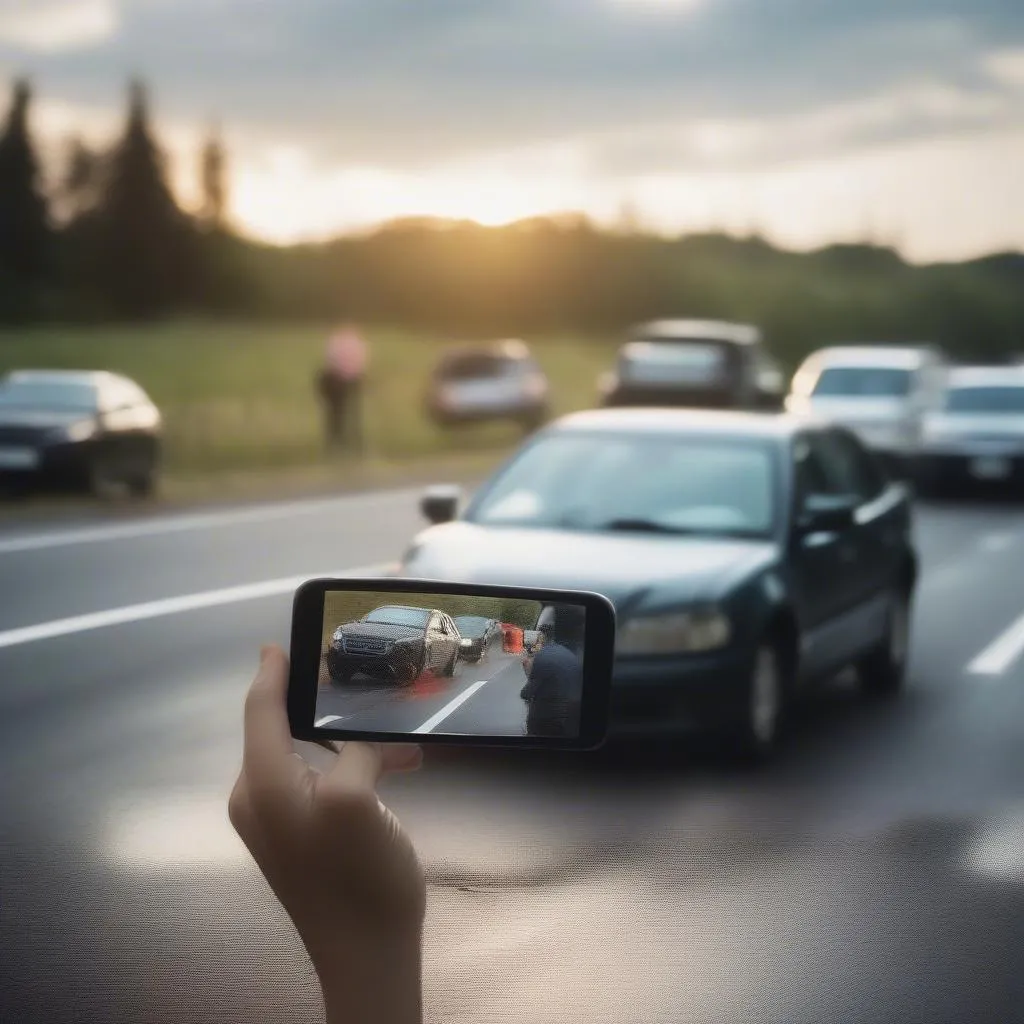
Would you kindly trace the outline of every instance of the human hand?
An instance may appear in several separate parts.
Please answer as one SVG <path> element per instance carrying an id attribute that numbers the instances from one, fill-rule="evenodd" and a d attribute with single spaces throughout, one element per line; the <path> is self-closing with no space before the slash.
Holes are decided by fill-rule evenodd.
<path id="1" fill-rule="evenodd" d="M 359 1020 L 419 1020 L 421 940 L 426 898 L 423 872 L 411 842 L 376 794 L 376 785 L 387 772 L 416 770 L 423 754 L 418 746 L 354 742 L 328 746 L 338 753 L 328 771 L 320 772 L 295 753 L 286 711 L 288 659 L 279 647 L 263 648 L 261 663 L 246 700 L 243 766 L 228 803 L 230 820 L 293 922 L 320 976 L 329 1017 Z"/>

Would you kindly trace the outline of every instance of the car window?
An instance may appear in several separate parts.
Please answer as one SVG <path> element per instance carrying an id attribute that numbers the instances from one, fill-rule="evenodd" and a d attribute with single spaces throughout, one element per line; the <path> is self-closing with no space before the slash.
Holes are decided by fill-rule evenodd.
<path id="1" fill-rule="evenodd" d="M 423 609 L 386 606 L 378 608 L 366 615 L 364 621 L 368 622 L 395 625 L 413 626 L 421 628 L 426 628 L 429 618 L 429 612 Z"/>
<path id="2" fill-rule="evenodd" d="M 996 414 L 1024 415 L 1024 385 L 998 385 L 996 386 L 968 386 L 952 388 L 946 395 L 945 412 L 955 414 L 979 414 L 983 415 Z"/>
<path id="3" fill-rule="evenodd" d="M 913 382 L 913 374 L 909 369 L 890 367 L 864 366 L 831 366 L 822 370 L 815 383 L 811 392 L 815 397 L 839 397 L 882 398 L 905 397 L 910 393 Z"/>
<path id="4" fill-rule="evenodd" d="M 7 378 L 0 382 L 0 408 L 66 411 L 71 412 L 93 412 L 99 407 L 97 389 L 93 383 L 86 381 L 75 381 L 19 378 Z"/>
<path id="5" fill-rule="evenodd" d="M 815 443 L 817 435 L 804 434 L 796 439 L 793 450 L 794 466 L 794 504 L 797 509 L 803 509 L 813 496 L 837 496 L 843 493 L 842 487 L 838 484 L 834 473 L 830 473 L 826 466 L 826 459 L 819 445 Z"/>
<path id="6" fill-rule="evenodd" d="M 837 493 L 855 495 L 862 504 L 877 497 L 885 487 L 887 482 L 883 472 L 875 460 L 849 432 L 838 429 L 831 429 L 815 436 L 811 444 L 820 451 L 824 470 L 829 476 Z"/>
<path id="7" fill-rule="evenodd" d="M 757 438 L 726 440 L 684 435 L 618 435 L 602 433 L 555 434 L 527 448 L 466 513 L 470 520 L 488 524 L 597 530 L 627 528 L 622 524 L 639 523 L 654 529 L 729 535 L 768 535 L 775 521 L 775 464 L 771 445 Z"/>

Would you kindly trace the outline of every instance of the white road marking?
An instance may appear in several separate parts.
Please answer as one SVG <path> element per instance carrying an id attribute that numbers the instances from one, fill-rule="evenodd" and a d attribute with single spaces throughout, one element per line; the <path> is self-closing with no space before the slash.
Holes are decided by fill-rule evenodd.
<path id="1" fill-rule="evenodd" d="M 978 654 L 968 665 L 966 671 L 975 675 L 1001 675 L 1013 664 L 1024 651 L 1024 613 L 1015 621 L 987 647 Z"/>
<path id="2" fill-rule="evenodd" d="M 319 719 L 314 722 L 314 727 L 319 728 L 324 727 L 329 724 L 344 720 L 352 716 L 328 715 Z"/>
<path id="3" fill-rule="evenodd" d="M 478 681 L 470 686 L 421 725 L 417 729 L 413 730 L 414 734 L 421 734 L 430 733 L 440 724 L 452 714 L 489 681 L 495 676 L 492 676 Z"/>
<path id="4" fill-rule="evenodd" d="M 418 492 L 408 489 L 394 489 L 284 503 L 280 502 L 214 512 L 155 517 L 127 522 L 4 537 L 0 537 L 0 555 L 44 549 L 233 526 L 246 523 L 266 522 L 321 512 L 334 507 L 372 503 L 380 499 L 393 500 L 403 494 L 411 496 Z"/>
<path id="5" fill-rule="evenodd" d="M 66 618 L 0 632 L 0 649 L 42 640 L 165 616 L 290 593 L 308 579 L 324 577 L 342 577 L 375 576 L 386 567 L 377 565 L 313 574 L 292 576 L 158 600 Z"/>

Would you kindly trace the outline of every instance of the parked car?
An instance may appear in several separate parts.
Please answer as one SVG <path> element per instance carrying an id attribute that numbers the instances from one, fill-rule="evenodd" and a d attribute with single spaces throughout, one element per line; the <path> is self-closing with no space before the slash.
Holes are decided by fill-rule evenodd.
<path id="1" fill-rule="evenodd" d="M 432 421 L 442 426 L 493 421 L 514 421 L 530 432 L 541 425 L 549 418 L 549 381 L 522 341 L 510 340 L 483 346 L 466 346 L 450 350 L 443 355 L 431 378 L 426 401 L 428 414 Z"/>
<path id="2" fill-rule="evenodd" d="M 475 495 L 457 519 L 458 498 L 450 490 L 429 492 L 422 507 L 434 524 L 418 535 L 400 562 L 402 575 L 523 586 L 551 586 L 601 592 L 610 598 L 618 613 L 611 735 L 675 736 L 695 728 L 724 733 L 746 753 L 761 756 L 772 750 L 791 700 L 850 663 L 858 667 L 861 687 L 871 695 L 895 694 L 903 682 L 918 561 L 911 535 L 910 489 L 887 476 L 854 434 L 841 427 L 783 414 L 620 409 L 583 412 L 560 419 L 529 440 Z"/>
<path id="3" fill-rule="evenodd" d="M 879 454 L 891 471 L 906 476 L 912 474 L 920 447 L 924 418 L 941 407 L 948 364 L 940 352 L 929 346 L 877 346 L 839 346 L 818 350 L 805 360 L 794 376 L 786 404 L 787 410 L 800 414 L 812 414 L 846 426 L 857 434 L 861 441 Z"/>
<path id="4" fill-rule="evenodd" d="M 410 683 L 427 670 L 442 676 L 454 676 L 460 655 L 461 638 L 453 619 L 442 611 L 403 606 L 381 606 L 358 620 L 341 625 L 333 632 L 326 654 L 326 667 L 334 683 L 347 683 L 358 673 L 397 683 Z"/>
<path id="5" fill-rule="evenodd" d="M 9 483 L 77 488 L 102 495 L 113 485 L 122 485 L 138 496 L 152 493 L 158 480 L 161 448 L 162 418 L 154 403 L 140 386 L 123 375 L 106 372 L 42 370 L 15 370 L 0 378 L 0 473 Z"/>
<path id="6" fill-rule="evenodd" d="M 732 409 L 781 409 L 786 384 L 781 370 L 766 350 L 760 330 L 750 325 L 698 320 L 659 320 L 638 325 L 630 331 L 626 342 L 619 351 L 616 369 L 603 375 L 599 382 L 600 404 L 606 407 L 623 406 L 671 406 Z"/>
<path id="7" fill-rule="evenodd" d="M 463 642 L 462 656 L 464 660 L 474 663 L 482 661 L 488 654 L 492 645 L 501 639 L 501 626 L 496 620 L 481 616 L 463 615 L 453 618 Z"/>
<path id="8" fill-rule="evenodd" d="M 959 367 L 951 370 L 941 410 L 925 418 L 919 474 L 922 488 L 939 493 L 961 489 L 970 484 L 983 484 L 1006 490 L 1024 490 L 1024 367 Z"/>

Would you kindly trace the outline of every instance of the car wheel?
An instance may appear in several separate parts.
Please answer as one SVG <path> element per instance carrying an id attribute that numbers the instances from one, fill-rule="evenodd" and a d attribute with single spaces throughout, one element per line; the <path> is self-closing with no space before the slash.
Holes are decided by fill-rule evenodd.
<path id="1" fill-rule="evenodd" d="M 345 685 L 351 682 L 352 676 L 352 672 L 339 663 L 337 659 L 329 652 L 326 658 L 328 674 L 332 683 L 336 685 Z"/>
<path id="2" fill-rule="evenodd" d="M 152 496 L 155 492 L 157 487 L 157 468 L 152 464 L 132 475 L 127 482 L 130 493 L 135 497 L 144 498 Z"/>
<path id="3" fill-rule="evenodd" d="M 777 646 L 765 641 L 757 649 L 745 689 L 742 711 L 731 731 L 732 749 L 741 761 L 758 763 L 767 760 L 778 746 L 787 700 L 787 688 L 784 676 L 784 664 Z"/>
<path id="4" fill-rule="evenodd" d="M 110 457 L 102 454 L 94 454 L 88 464 L 86 479 L 86 485 L 89 493 L 98 498 L 109 498 L 121 481 L 118 476 L 114 462 Z"/>
<path id="5" fill-rule="evenodd" d="M 906 675 L 910 630 L 910 601 L 906 592 L 893 593 L 889 606 L 885 635 L 881 643 L 871 652 L 860 660 L 857 665 L 858 680 L 863 693 L 875 697 L 886 697 L 894 695 L 902 689 Z"/>

